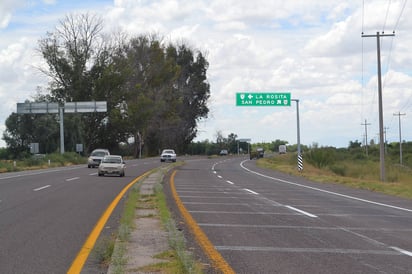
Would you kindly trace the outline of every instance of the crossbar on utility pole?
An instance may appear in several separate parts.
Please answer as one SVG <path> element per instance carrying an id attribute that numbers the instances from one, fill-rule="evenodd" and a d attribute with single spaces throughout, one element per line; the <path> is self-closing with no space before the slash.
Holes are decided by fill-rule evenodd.
<path id="1" fill-rule="evenodd" d="M 378 86 L 379 108 L 379 122 L 380 156 L 380 179 L 381 181 L 385 181 L 385 172 L 384 145 L 384 141 L 383 118 L 383 113 L 382 90 L 381 70 L 380 45 L 380 38 L 382 37 L 391 36 L 395 36 L 395 34 L 394 33 L 390 34 L 386 34 L 377 32 L 376 35 L 364 35 L 362 32 L 362 37 L 376 37 L 377 39 L 377 55 L 378 77 Z"/>
<path id="2" fill-rule="evenodd" d="M 398 116 L 399 120 L 399 140 L 400 156 L 400 165 L 404 164 L 403 163 L 402 158 L 402 145 L 401 128 L 401 116 L 405 115 L 407 114 L 403 113 L 398 112 L 393 114 L 394 116 Z"/>
<path id="3" fill-rule="evenodd" d="M 367 126 L 372 124 L 366 122 L 368 121 L 365 118 L 365 123 L 360 124 L 365 126 L 365 144 L 366 152 L 366 156 L 368 156 L 368 143 Z"/>

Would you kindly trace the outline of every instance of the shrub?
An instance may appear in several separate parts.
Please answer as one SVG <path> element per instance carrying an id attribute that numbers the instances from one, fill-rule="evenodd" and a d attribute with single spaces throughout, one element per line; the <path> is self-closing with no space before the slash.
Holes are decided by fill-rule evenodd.
<path id="1" fill-rule="evenodd" d="M 342 165 L 334 165 L 330 166 L 331 171 L 340 176 L 346 176 L 346 167 L 345 167 Z"/>
<path id="2" fill-rule="evenodd" d="M 333 165 L 336 159 L 335 150 L 336 149 L 332 148 L 326 147 L 328 148 L 313 148 L 306 153 L 305 154 L 305 159 L 311 164 L 318 168 L 322 168 Z"/>

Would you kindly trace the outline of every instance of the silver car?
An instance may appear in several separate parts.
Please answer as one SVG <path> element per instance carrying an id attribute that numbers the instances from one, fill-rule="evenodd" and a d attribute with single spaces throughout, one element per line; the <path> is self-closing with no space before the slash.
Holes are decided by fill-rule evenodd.
<path id="1" fill-rule="evenodd" d="M 125 170 L 126 166 L 124 161 L 123 160 L 122 156 L 116 155 L 106 155 L 102 160 L 98 168 L 98 176 L 104 176 L 105 174 L 118 175 L 121 177 L 125 176 Z"/>
<path id="2" fill-rule="evenodd" d="M 109 150 L 105 149 L 97 149 L 93 150 L 88 158 L 88 168 L 95 167 L 99 166 L 102 160 L 106 155 L 110 155 L 110 154 Z"/>

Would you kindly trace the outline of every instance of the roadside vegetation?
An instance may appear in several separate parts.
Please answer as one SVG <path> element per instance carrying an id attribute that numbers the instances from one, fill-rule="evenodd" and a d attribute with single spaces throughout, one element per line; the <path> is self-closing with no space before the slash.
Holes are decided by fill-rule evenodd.
<path id="1" fill-rule="evenodd" d="M 295 175 L 302 176 L 315 181 L 325 183 L 337 183 L 356 188 L 365 189 L 406 198 L 412 199 L 412 143 L 403 143 L 404 151 L 402 165 L 400 163 L 399 148 L 399 144 L 388 145 L 385 157 L 385 164 L 386 178 L 383 183 L 380 179 L 379 147 L 375 146 L 369 147 L 368 155 L 366 155 L 365 149 L 360 147 L 352 147 L 339 149 L 331 147 L 320 147 L 314 146 L 303 150 L 304 168 L 301 172 L 296 168 L 297 156 L 295 152 L 262 159 L 257 162 L 259 166 L 273 169 Z"/>
<path id="2" fill-rule="evenodd" d="M 7 157 L 1 157 L 0 164 L 0 173 L 17 171 L 30 170 L 49 168 L 56 167 L 73 165 L 80 164 L 85 164 L 87 161 L 86 157 L 84 157 L 74 152 L 67 152 L 63 154 L 57 153 L 53 153 L 45 155 L 32 155 L 28 154 L 16 159 L 7 159 Z"/>
<path id="3" fill-rule="evenodd" d="M 111 263 L 112 273 L 126 273 L 124 267 L 127 261 L 126 255 L 126 247 L 132 231 L 139 228 L 135 227 L 136 209 L 156 209 L 157 214 L 149 217 L 154 218 L 160 218 L 163 229 L 168 233 L 169 249 L 155 255 L 155 258 L 162 259 L 162 262 L 148 265 L 135 270 L 147 273 L 181 273 L 202 274 L 202 267 L 195 259 L 192 253 L 187 249 L 182 232 L 178 230 L 176 225 L 167 206 L 166 199 L 163 189 L 162 181 L 167 169 L 154 171 L 162 173 L 161 180 L 155 185 L 154 194 L 141 194 L 140 189 L 142 182 L 139 182 L 131 188 L 127 197 L 120 222 L 119 229 L 116 236 L 104 239 L 94 249 L 95 256 L 103 267 Z M 175 166 L 181 163 L 170 165 Z"/>

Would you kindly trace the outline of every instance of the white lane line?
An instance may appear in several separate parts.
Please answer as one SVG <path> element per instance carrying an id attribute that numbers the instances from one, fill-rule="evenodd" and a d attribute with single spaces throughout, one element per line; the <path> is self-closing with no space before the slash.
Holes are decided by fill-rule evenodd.
<path id="1" fill-rule="evenodd" d="M 97 175 L 97 172 L 93 173 L 90 173 L 89 176 L 92 176 Z"/>
<path id="2" fill-rule="evenodd" d="M 78 177 L 75 177 L 71 178 L 65 180 L 67 181 L 71 181 L 81 179 Z"/>
<path id="3" fill-rule="evenodd" d="M 305 215 L 313 218 L 317 218 L 318 216 L 315 215 L 302 210 L 296 208 L 288 205 L 285 205 L 285 207 L 298 212 Z"/>
<path id="4" fill-rule="evenodd" d="M 412 209 L 404 208 L 387 204 L 377 202 L 356 197 L 339 193 L 326 190 L 314 187 L 304 185 L 273 177 L 262 174 L 251 170 L 245 167 L 243 163 L 248 160 L 245 160 L 241 162 L 240 166 L 244 169 L 251 173 L 270 179 L 274 180 L 288 184 L 313 190 L 330 194 L 346 198 L 363 202 L 367 203 L 381 206 L 400 210 L 410 212 L 412 212 Z"/>
<path id="5" fill-rule="evenodd" d="M 226 182 L 233 185 L 234 183 L 228 180 Z"/>
<path id="6" fill-rule="evenodd" d="M 49 173 L 58 172 L 68 170 L 72 170 L 77 169 L 84 168 L 82 165 L 81 167 L 63 168 L 49 170 L 43 171 L 33 172 L 29 172 L 22 174 L 18 174 L 5 177 L 0 177 L 0 180 L 3 180 L 8 179 L 21 177 L 28 176 L 39 175 Z"/>
<path id="7" fill-rule="evenodd" d="M 327 248 L 294 248 L 272 247 L 250 246 L 215 246 L 216 249 L 220 251 L 226 250 L 237 251 L 262 251 L 271 252 L 294 253 L 321 253 L 344 254 L 359 254 L 380 255 L 386 255 L 399 256 L 400 254 L 396 252 L 387 250 L 371 250 L 349 249 Z"/>
<path id="8" fill-rule="evenodd" d="M 408 256 L 412 256 L 412 252 L 405 250 L 404 250 L 400 248 L 394 247 L 389 247 L 403 254 Z"/>
<path id="9" fill-rule="evenodd" d="M 218 178 L 222 179 L 223 177 L 221 175 L 217 175 Z"/>
<path id="10" fill-rule="evenodd" d="M 47 185 L 42 187 L 40 187 L 32 190 L 35 191 L 39 191 L 45 189 L 49 187 L 51 187 L 51 185 Z"/>
<path id="11" fill-rule="evenodd" d="M 246 188 L 244 188 L 244 190 L 252 194 L 256 195 L 260 194 L 256 192 Z"/>

